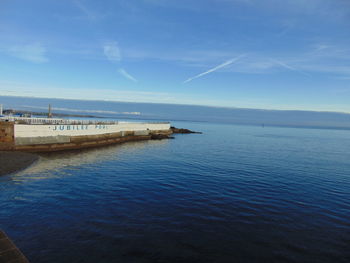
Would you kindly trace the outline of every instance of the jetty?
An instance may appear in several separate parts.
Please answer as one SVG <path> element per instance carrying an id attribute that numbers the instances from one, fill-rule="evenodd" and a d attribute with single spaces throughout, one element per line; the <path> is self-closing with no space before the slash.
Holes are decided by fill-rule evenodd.
<path id="1" fill-rule="evenodd" d="M 3 263 L 29 263 L 29 262 L 19 249 L 16 246 L 4 232 L 0 230 L 0 262 Z"/>
<path id="2" fill-rule="evenodd" d="M 109 121 L 87 120 L 76 120 L 52 118 L 18 117 L 10 116 L 2 116 L 0 119 L 0 151 L 46 152 L 76 149 L 88 148 L 129 141 L 146 140 L 158 138 L 167 138 L 173 133 L 169 122 L 131 122 Z"/>

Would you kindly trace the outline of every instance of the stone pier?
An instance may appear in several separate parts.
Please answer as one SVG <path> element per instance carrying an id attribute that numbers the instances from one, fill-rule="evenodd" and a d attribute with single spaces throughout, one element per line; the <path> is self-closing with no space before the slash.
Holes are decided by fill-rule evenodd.
<path id="1" fill-rule="evenodd" d="M 0 230 L 0 263 L 30 263 L 22 253 L 9 238 L 5 233 Z"/>

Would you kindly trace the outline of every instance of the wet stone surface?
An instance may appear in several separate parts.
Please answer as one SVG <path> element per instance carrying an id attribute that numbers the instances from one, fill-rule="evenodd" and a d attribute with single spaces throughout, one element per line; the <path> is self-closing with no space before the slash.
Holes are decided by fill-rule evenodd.
<path id="1" fill-rule="evenodd" d="M 21 263 L 30 263 L 14 244 L 7 236 L 5 233 L 0 230 L 0 263 L 8 263 L 12 262 Z"/>

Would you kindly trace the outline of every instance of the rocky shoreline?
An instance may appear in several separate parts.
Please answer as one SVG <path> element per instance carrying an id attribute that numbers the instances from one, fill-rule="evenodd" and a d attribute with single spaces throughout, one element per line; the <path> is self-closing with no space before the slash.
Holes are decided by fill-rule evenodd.
<path id="1" fill-rule="evenodd" d="M 198 132 L 183 128 L 177 128 L 172 126 L 170 129 L 173 135 L 174 134 L 202 134 L 202 132 Z M 172 136 L 167 134 L 153 134 L 151 137 L 152 140 L 172 139 L 174 139 L 176 138 Z"/>
<path id="2" fill-rule="evenodd" d="M 170 128 L 173 134 L 202 134 L 202 132 L 191 131 L 191 130 L 183 128 L 178 128 L 171 126 Z"/>

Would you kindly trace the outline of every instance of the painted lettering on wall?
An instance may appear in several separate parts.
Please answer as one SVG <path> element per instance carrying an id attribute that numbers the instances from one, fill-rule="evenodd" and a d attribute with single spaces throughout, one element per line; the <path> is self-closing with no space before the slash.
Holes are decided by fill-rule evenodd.
<path id="1" fill-rule="evenodd" d="M 58 130 L 62 131 L 67 130 L 88 130 L 89 128 L 89 126 L 87 125 L 56 125 L 54 126 L 53 126 L 52 130 L 54 131 Z"/>
<path id="2" fill-rule="evenodd" d="M 108 126 L 104 125 L 95 125 L 95 129 L 108 129 Z"/>

